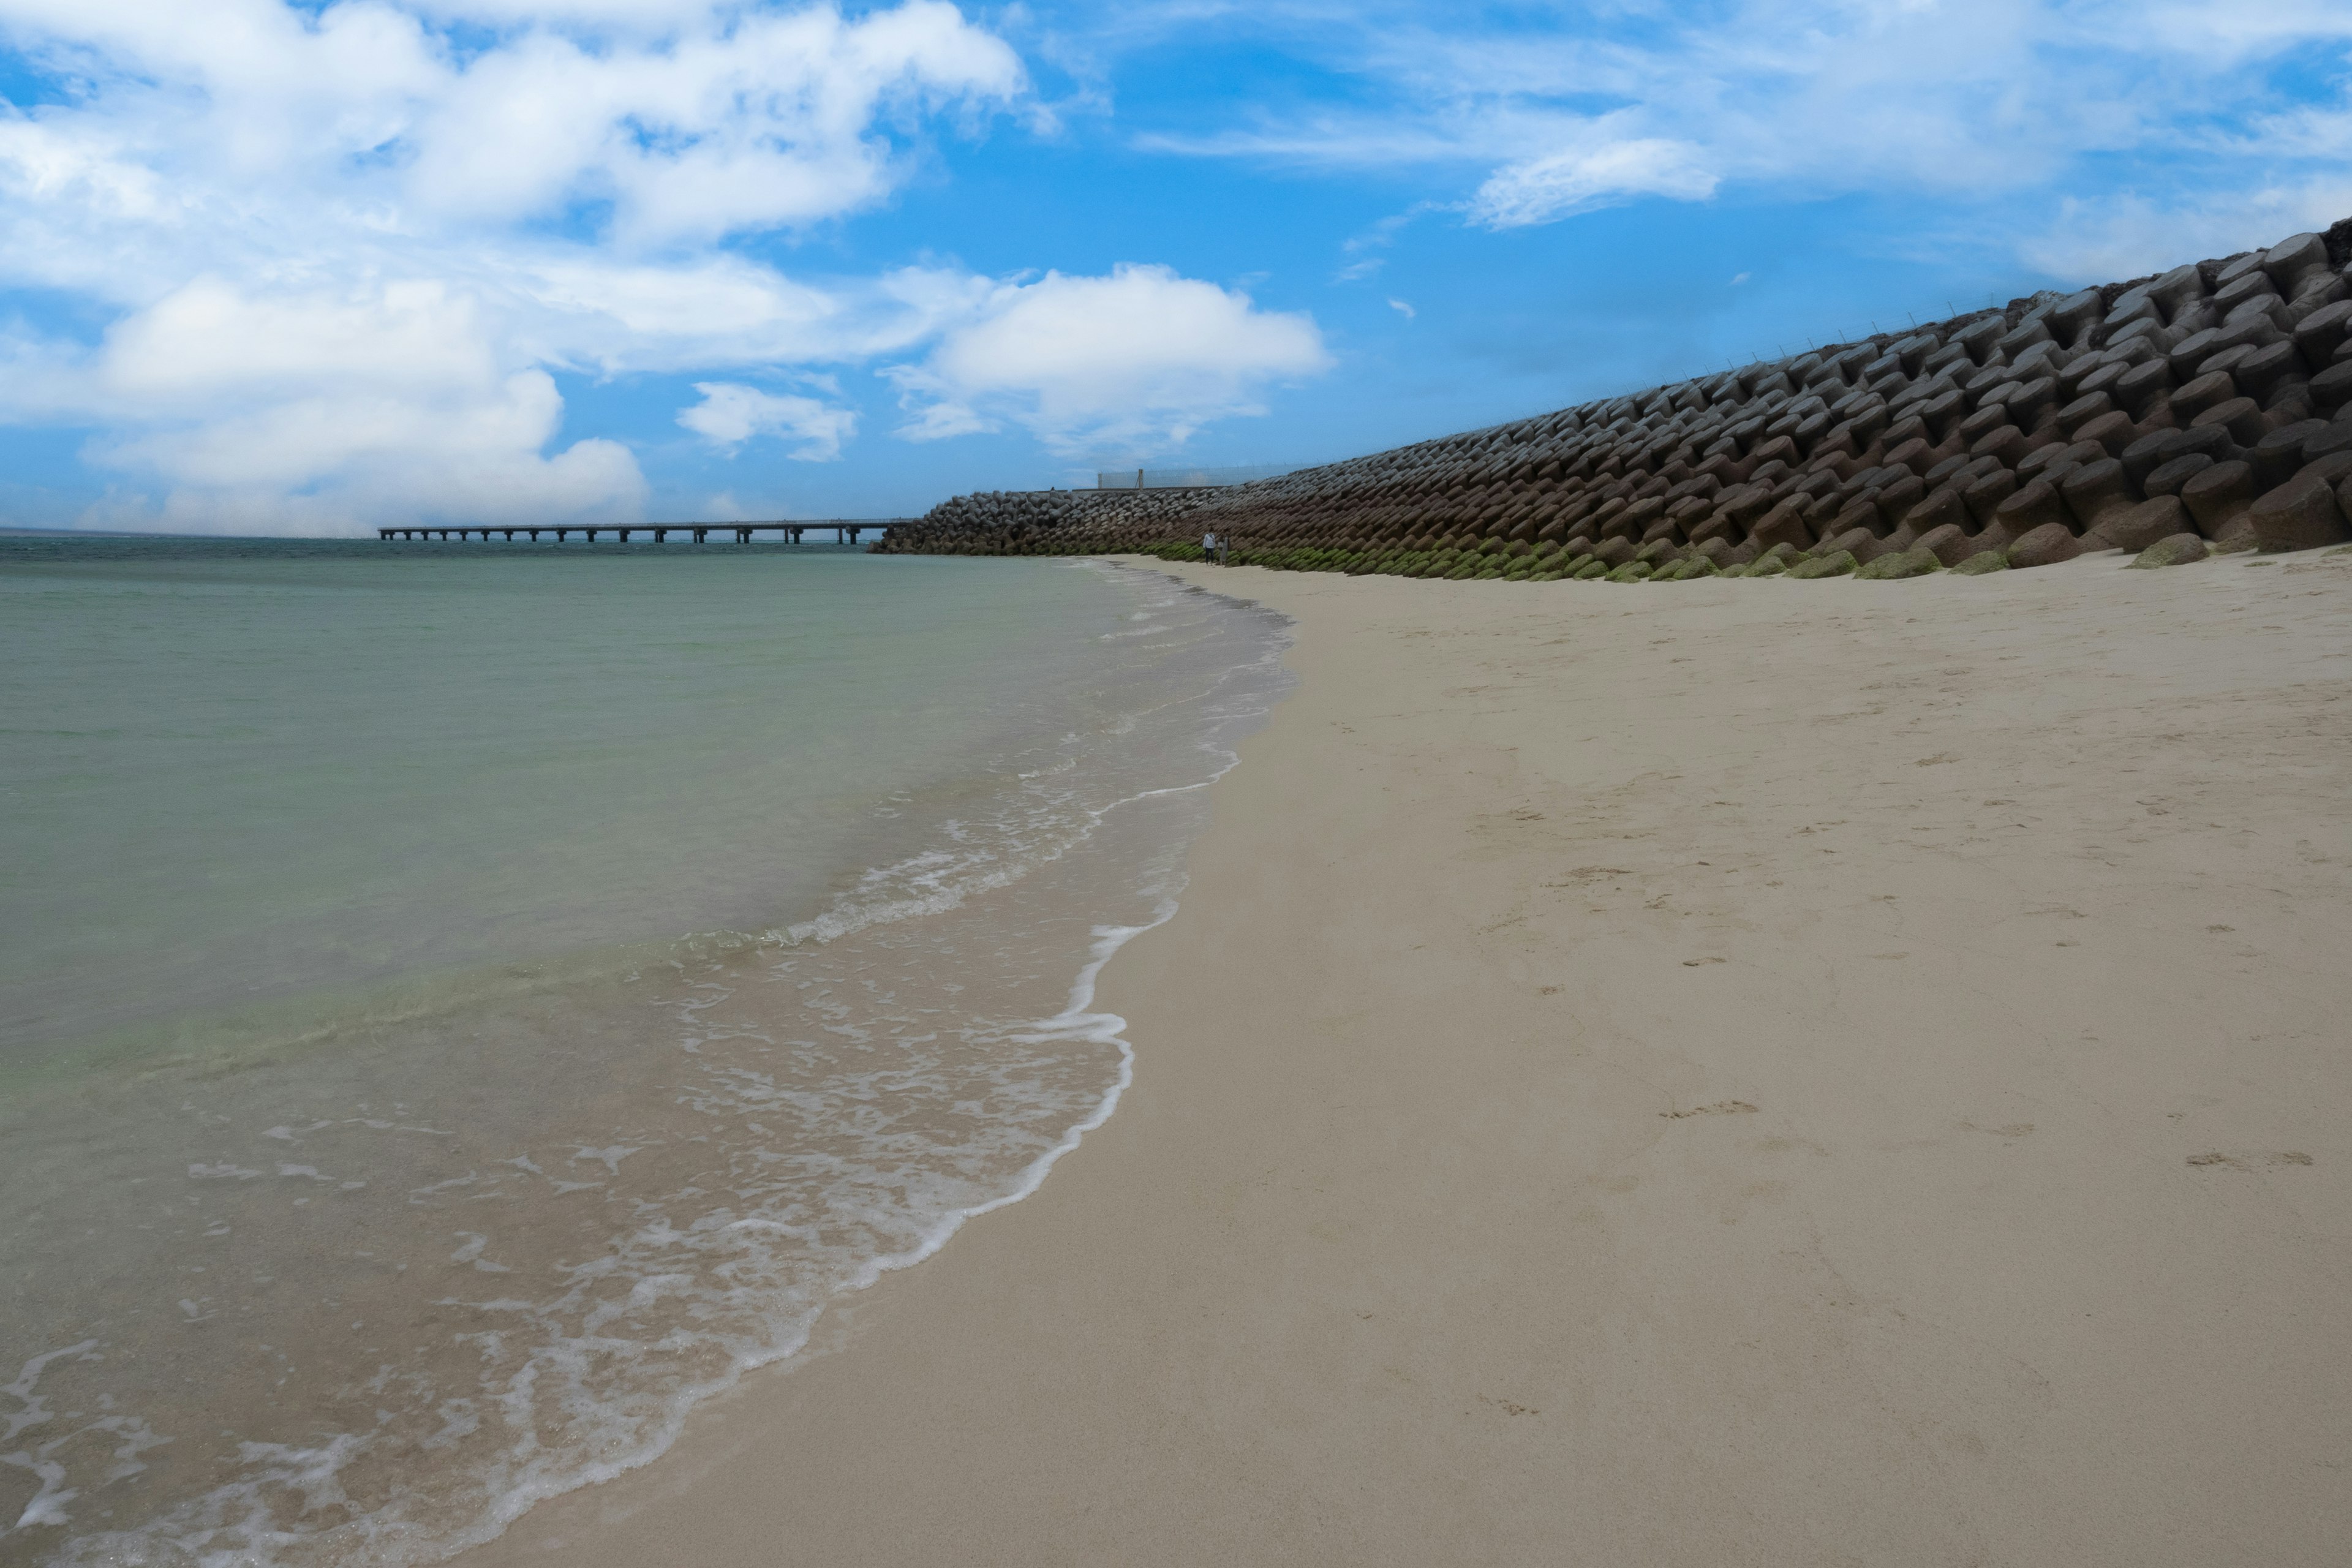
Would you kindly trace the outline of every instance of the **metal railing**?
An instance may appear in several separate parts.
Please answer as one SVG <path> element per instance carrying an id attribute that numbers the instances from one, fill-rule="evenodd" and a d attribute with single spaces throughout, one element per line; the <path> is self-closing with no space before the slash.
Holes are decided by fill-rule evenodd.
<path id="1" fill-rule="evenodd" d="M 1134 489 L 1223 487 L 1278 477 L 1296 470 L 1297 464 L 1160 468 L 1139 468 L 1132 470 L 1097 471 L 1096 487 L 1100 489 Z"/>

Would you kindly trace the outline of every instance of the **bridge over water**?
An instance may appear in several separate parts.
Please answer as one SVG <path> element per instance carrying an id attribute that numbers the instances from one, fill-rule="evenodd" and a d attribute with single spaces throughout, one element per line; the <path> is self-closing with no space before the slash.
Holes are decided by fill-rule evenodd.
<path id="1" fill-rule="evenodd" d="M 804 532 L 835 531 L 836 542 L 856 544 L 866 531 L 883 531 L 911 519 L 893 518 L 812 520 L 761 521 L 716 521 L 621 524 L 409 525 L 379 527 L 380 541 L 456 538 L 461 542 L 478 536 L 487 542 L 495 534 L 510 542 L 520 534 L 535 542 L 546 532 L 561 542 L 578 532 L 593 543 L 601 534 L 614 534 L 625 544 L 635 533 L 651 533 L 656 543 L 664 543 L 672 532 L 690 534 L 694 543 L 703 544 L 711 533 L 733 533 L 736 543 L 751 543 L 757 533 L 781 533 L 793 544 L 802 543 Z"/>

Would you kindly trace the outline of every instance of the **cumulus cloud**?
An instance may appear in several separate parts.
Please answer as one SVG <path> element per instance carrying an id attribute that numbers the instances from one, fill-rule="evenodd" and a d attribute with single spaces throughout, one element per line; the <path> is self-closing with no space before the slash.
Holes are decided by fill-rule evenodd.
<path id="1" fill-rule="evenodd" d="M 1009 421 L 1032 430 L 1057 451 L 1164 449 L 1183 445 L 1206 421 L 1260 411 L 1267 386 L 1320 373 L 1332 363 L 1316 325 L 1305 315 L 1261 310 L 1247 295 L 1154 266 L 1121 265 L 1107 277 L 1045 276 L 993 288 L 918 363 L 890 369 L 911 418 L 901 434 L 926 440 L 995 428 Z"/>
<path id="2" fill-rule="evenodd" d="M 20 326 L 0 346 L 0 419 L 96 426 L 89 458 L 130 486 L 110 507 L 182 526 L 327 528 L 422 518 L 635 516 L 646 489 L 631 452 L 610 440 L 555 445 L 563 410 L 553 375 L 802 365 L 907 352 L 965 314 L 993 285 L 952 268 L 914 268 L 870 278 L 797 279 L 718 246 L 725 237 L 839 220 L 887 199 L 919 163 L 924 129 L 999 111 L 1027 91 L 1020 59 L 1002 39 L 939 0 L 911 0 L 850 17 L 824 4 L 788 10 L 690 0 L 337 0 L 323 5 L 234 0 L 191 7 L 135 0 L 0 0 L 0 41 L 48 84 L 44 102 L 0 110 L 0 287 L 45 290 L 110 323 L 98 339 Z M 741 387 L 690 410 L 702 435 L 735 417 L 796 442 L 796 456 L 833 456 L 854 427 L 839 409 L 731 402 Z"/>
<path id="3" fill-rule="evenodd" d="M 109 521 L 127 522 L 126 506 L 172 526 L 244 531 L 310 531 L 449 515 L 482 520 L 636 516 L 646 487 L 625 447 L 591 438 L 551 453 L 562 403 L 546 371 L 503 364 L 473 302 L 435 282 L 412 282 L 330 293 L 257 296 L 207 276 L 120 321 L 84 363 L 44 364 L 20 393 L 43 400 L 49 411 L 110 426 L 88 454 L 100 466 L 164 479 L 170 493 L 160 505 L 118 500 Z"/>
<path id="4" fill-rule="evenodd" d="M 560 216 L 583 203 L 625 244 L 656 245 L 834 218 L 879 201 L 906 172 L 887 122 L 898 112 L 1008 104 L 1026 85 L 1012 47 L 940 0 L 912 0 L 850 20 L 826 5 L 783 12 L 711 4 L 588 8 L 587 22 L 659 23 L 658 28 L 552 26 L 581 7 L 454 5 L 420 8 L 374 0 L 341 0 L 315 10 L 274 0 L 221 0 L 194 7 L 136 0 L 0 0 L 0 26 L 37 60 L 89 82 L 92 92 L 75 111 L 45 118 L 93 150 L 213 184 L 289 179 L 330 182 L 355 217 L 412 227 L 419 221 Z M 459 31 L 505 24 L 478 48 Z"/>
<path id="5" fill-rule="evenodd" d="M 850 21 L 828 9 L 707 16 L 705 26 L 652 42 L 588 47 L 559 35 L 532 31 L 457 73 L 404 136 L 415 155 L 404 176 L 410 200 L 466 216 L 553 211 L 582 197 L 611 203 L 617 237 L 641 246 L 827 219 L 870 205 L 896 185 L 899 166 L 892 142 L 877 132 L 877 115 L 895 103 L 936 107 L 959 101 L 1010 101 L 1025 79 L 1018 58 L 1003 41 L 969 25 L 953 6 L 928 0 Z"/>
<path id="6" fill-rule="evenodd" d="M 766 393 L 737 383 L 698 383 L 695 387 L 703 401 L 678 413 L 677 424 L 698 434 L 716 448 L 730 456 L 756 437 L 772 437 L 795 443 L 791 457 L 803 460 L 831 460 L 838 458 L 843 441 L 855 432 L 856 412 L 800 395 Z"/>

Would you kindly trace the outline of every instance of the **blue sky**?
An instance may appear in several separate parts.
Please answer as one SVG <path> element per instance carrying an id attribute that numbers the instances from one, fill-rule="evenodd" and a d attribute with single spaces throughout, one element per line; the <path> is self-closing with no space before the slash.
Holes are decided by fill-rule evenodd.
<path id="1" fill-rule="evenodd" d="M 1328 460 L 2043 288 L 2109 279 L 2260 244 L 2352 214 L 2352 5 L 1738 0 L 1697 4 L 1121 3 L 817 7 L 682 0 L 0 0 L 0 524 L 336 533 L 405 520 L 906 515 L 959 490 L 1090 483 L 1097 467 Z"/>

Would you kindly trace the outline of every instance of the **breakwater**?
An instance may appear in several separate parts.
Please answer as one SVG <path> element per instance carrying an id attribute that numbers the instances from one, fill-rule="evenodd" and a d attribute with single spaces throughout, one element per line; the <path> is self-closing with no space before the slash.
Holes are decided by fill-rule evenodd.
<path id="1" fill-rule="evenodd" d="M 2352 219 L 2260 249 L 2063 295 L 2048 292 L 1937 322 L 1244 485 L 1191 491 L 996 492 L 956 497 L 875 546 L 888 553 L 1078 554 L 1126 550 L 1197 558 L 1204 531 L 1229 542 L 1236 563 L 1420 575 L 1658 579 L 1721 574 L 1901 575 L 2040 566 L 2104 548 L 2133 551 L 2152 566 L 2240 549 L 2309 549 L 2352 534 Z"/>

